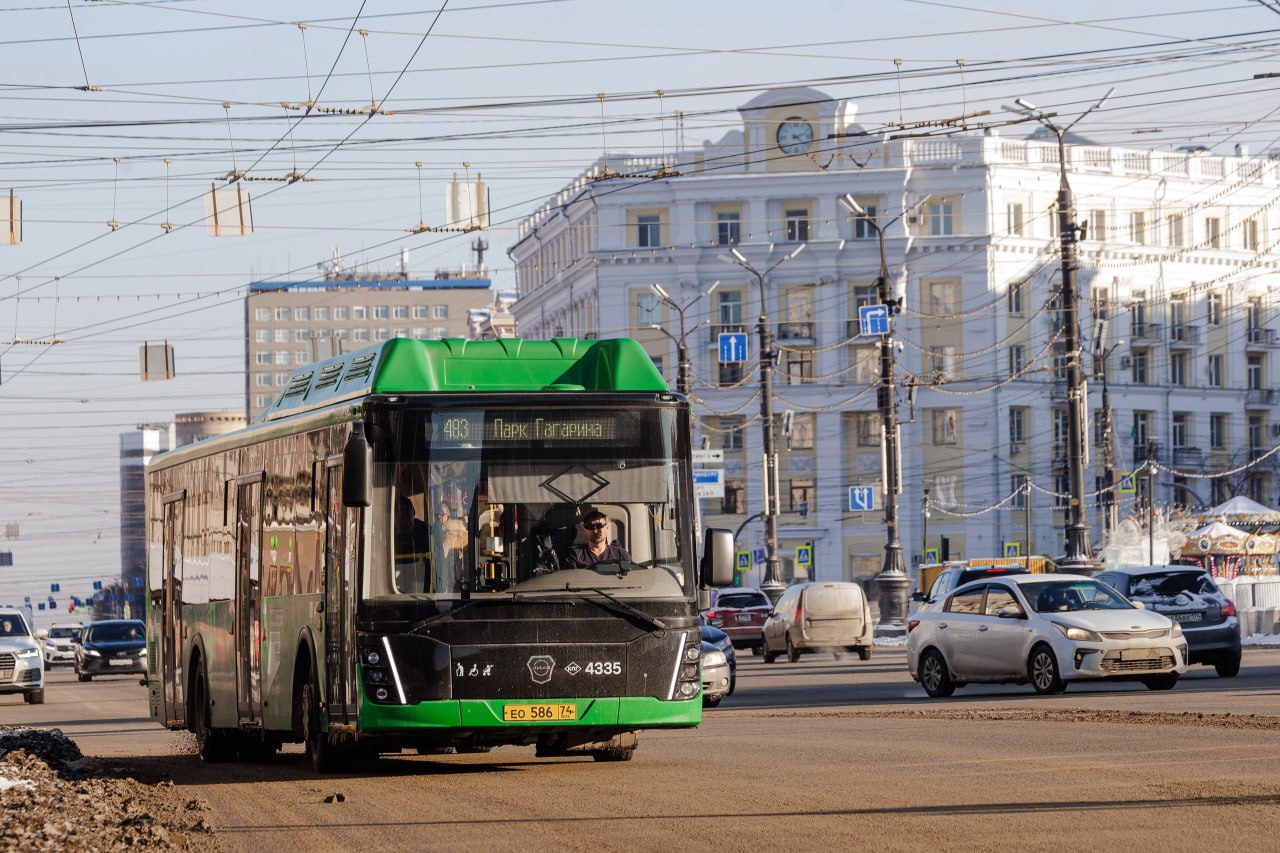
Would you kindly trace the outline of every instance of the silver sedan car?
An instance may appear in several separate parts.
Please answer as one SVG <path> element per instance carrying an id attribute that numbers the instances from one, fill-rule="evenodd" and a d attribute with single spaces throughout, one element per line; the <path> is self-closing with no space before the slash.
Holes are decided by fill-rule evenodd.
<path id="1" fill-rule="evenodd" d="M 931 697 L 945 697 L 968 683 L 1031 683 L 1039 694 L 1061 693 L 1069 681 L 1115 679 L 1139 680 L 1151 689 L 1170 689 L 1188 668 L 1188 646 L 1179 624 L 1129 601 L 1109 586 L 1084 575 L 1025 574 L 974 581 L 958 588 L 932 608 L 919 611 L 908 623 L 908 670 Z"/>

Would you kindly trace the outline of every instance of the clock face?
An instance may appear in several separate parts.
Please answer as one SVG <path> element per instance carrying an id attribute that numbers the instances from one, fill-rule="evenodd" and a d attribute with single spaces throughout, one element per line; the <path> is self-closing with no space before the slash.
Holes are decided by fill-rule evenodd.
<path id="1" fill-rule="evenodd" d="M 779 147 L 784 153 L 791 154 L 803 153 L 809 149 L 813 140 L 813 127 L 806 121 L 799 118 L 793 118 L 785 121 L 780 124 L 777 131 L 777 142 Z"/>

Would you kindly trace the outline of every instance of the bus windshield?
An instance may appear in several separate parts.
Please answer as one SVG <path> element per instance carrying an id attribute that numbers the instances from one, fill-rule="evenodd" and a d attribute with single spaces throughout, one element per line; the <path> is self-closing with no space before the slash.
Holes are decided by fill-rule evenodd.
<path id="1" fill-rule="evenodd" d="M 687 423 L 677 407 L 626 405 L 564 408 L 540 407 L 400 408 L 386 412 L 388 428 L 376 446 L 374 503 L 369 514 L 370 560 L 362 577 L 362 597 L 367 601 L 448 600 L 558 595 L 606 595 L 618 598 L 689 599 L 695 590 L 691 497 L 687 490 Z"/>

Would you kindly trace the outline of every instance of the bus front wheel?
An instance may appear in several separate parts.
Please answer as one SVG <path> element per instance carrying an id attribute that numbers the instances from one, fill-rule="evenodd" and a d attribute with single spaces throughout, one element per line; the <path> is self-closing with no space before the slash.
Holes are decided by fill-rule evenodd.
<path id="1" fill-rule="evenodd" d="M 302 724 L 306 753 L 315 772 L 320 773 L 332 773 L 342 770 L 346 765 L 344 750 L 328 741 L 328 733 L 321 730 L 321 705 L 317 674 L 313 668 L 310 679 L 302 686 Z"/>

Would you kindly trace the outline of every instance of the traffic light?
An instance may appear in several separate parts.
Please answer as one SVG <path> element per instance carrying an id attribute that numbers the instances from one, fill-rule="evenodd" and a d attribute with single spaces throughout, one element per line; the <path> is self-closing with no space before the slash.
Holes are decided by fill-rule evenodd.
<path id="1" fill-rule="evenodd" d="M 732 586 L 737 587 L 741 587 L 743 584 L 744 573 L 735 571 L 732 582 Z"/>

